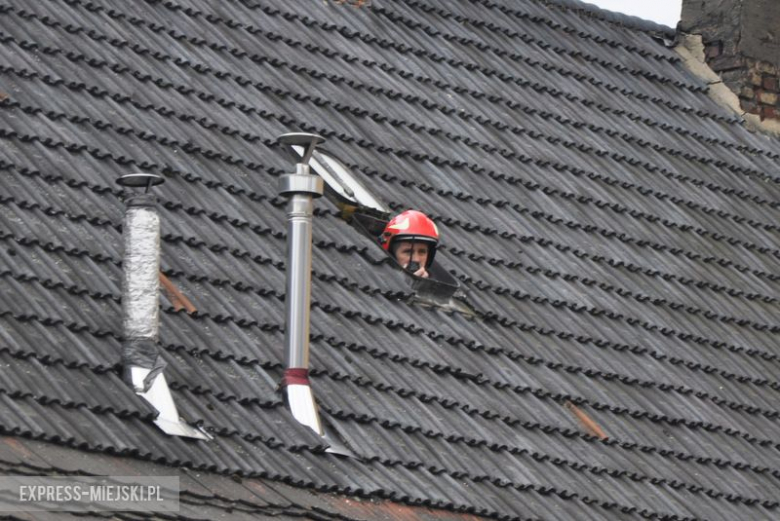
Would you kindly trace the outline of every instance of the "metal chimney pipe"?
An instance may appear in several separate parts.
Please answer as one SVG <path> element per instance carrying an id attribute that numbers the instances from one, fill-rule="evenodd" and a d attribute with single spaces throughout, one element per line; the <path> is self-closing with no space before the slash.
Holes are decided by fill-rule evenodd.
<path id="1" fill-rule="evenodd" d="M 160 219 L 156 209 L 156 197 L 148 193 L 149 189 L 164 182 L 164 178 L 154 174 L 136 173 L 122 176 L 117 181 L 121 186 L 138 188 L 145 187 L 144 193 L 133 195 L 126 200 L 126 210 L 123 222 L 123 238 L 124 246 L 122 292 L 123 324 L 123 344 L 122 348 L 123 380 L 160 413 L 154 421 L 167 434 L 206 439 L 211 439 L 208 434 L 181 421 L 163 372 L 166 365 L 158 348 L 160 276 Z"/>
<path id="2" fill-rule="evenodd" d="M 312 220 L 314 199 L 323 195 L 323 181 L 319 176 L 311 174 L 308 163 L 317 144 L 325 140 L 315 134 L 291 133 L 280 136 L 278 141 L 283 144 L 306 148 L 301 161 L 297 164 L 295 173 L 281 176 L 279 183 L 279 194 L 289 198 L 287 209 L 287 256 L 285 354 L 285 371 L 282 387 L 293 415 L 299 422 L 308 426 L 320 435 L 324 434 L 308 377 L 309 357 L 312 245 Z"/>
<path id="3" fill-rule="evenodd" d="M 286 312 L 287 326 L 285 333 L 286 353 L 286 367 L 295 368 L 309 368 L 310 297 L 312 253 L 312 221 L 314 198 L 322 195 L 323 183 L 321 178 L 310 174 L 309 166 L 305 164 L 297 164 L 296 173 L 283 176 L 280 185 L 280 194 L 289 196 L 287 213 L 288 231 Z"/>

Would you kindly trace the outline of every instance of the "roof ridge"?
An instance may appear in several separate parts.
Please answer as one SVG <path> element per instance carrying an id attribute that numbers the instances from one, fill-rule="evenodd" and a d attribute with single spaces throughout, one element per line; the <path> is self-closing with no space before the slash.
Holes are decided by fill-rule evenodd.
<path id="1" fill-rule="evenodd" d="M 673 38 L 676 34 L 676 29 L 650 20 L 605 9 L 593 4 L 587 3 L 581 0 L 531 0 L 538 4 L 545 5 L 552 5 L 568 11 L 573 11 L 579 15 L 583 15 L 625 28 L 632 29 L 647 33 L 654 36 L 660 34 L 664 36 Z"/>

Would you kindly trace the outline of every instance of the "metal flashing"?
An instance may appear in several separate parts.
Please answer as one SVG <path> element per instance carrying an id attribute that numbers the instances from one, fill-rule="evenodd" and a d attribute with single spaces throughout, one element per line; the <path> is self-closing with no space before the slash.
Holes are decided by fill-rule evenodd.
<path id="1" fill-rule="evenodd" d="M 204 440 L 213 440 L 212 436 L 202 428 L 191 426 L 180 417 L 164 374 L 160 372 L 153 380 L 147 391 L 136 391 L 139 395 L 156 409 L 158 414 L 154 421 L 157 426 L 167 434 L 175 436 L 180 436 Z M 133 381 L 143 381 L 149 374 L 149 369 L 138 367 L 132 367 Z"/>
<path id="2" fill-rule="evenodd" d="M 318 407 L 310 385 L 292 384 L 284 386 L 285 400 L 292 414 L 298 422 L 309 427 L 322 437 L 324 432 L 319 416 Z"/>
<path id="3" fill-rule="evenodd" d="M 313 152 L 309 165 L 323 179 L 327 186 L 331 189 L 338 199 L 351 205 L 364 208 L 369 208 L 381 212 L 388 212 L 387 206 L 374 196 L 364 183 L 359 180 L 352 170 L 348 167 L 331 152 L 324 149 L 318 149 Z M 301 145 L 291 147 L 301 156 L 305 155 L 305 150 Z"/>

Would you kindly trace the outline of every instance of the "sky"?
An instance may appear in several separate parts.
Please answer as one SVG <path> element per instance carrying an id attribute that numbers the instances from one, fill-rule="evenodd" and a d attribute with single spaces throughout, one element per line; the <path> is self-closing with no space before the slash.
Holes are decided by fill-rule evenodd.
<path id="1" fill-rule="evenodd" d="M 681 0 L 583 0 L 587 3 L 595 4 L 602 8 L 650 20 L 675 28 L 680 17 L 681 7 Z"/>

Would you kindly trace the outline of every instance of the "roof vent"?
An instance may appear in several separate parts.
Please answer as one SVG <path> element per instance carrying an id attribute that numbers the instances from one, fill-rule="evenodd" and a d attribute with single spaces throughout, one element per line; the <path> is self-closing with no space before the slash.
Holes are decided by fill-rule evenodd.
<path id="1" fill-rule="evenodd" d="M 285 369 L 281 387 L 293 417 L 300 423 L 309 427 L 330 443 L 329 452 L 352 456 L 351 451 L 326 435 L 309 380 L 309 355 L 312 243 L 312 223 L 314 199 L 323 195 L 323 179 L 311 174 L 309 164 L 316 146 L 325 140 L 319 135 L 304 133 L 289 133 L 278 137 L 279 143 L 303 149 L 301 162 L 297 164 L 295 173 L 282 175 L 279 181 L 279 194 L 289 198 L 287 209 L 287 254 L 285 348 Z"/>
<path id="2" fill-rule="evenodd" d="M 122 356 L 123 370 L 123 380 L 159 412 L 155 424 L 168 434 L 203 439 L 212 439 L 206 432 L 186 424 L 179 416 L 163 372 L 166 364 L 160 355 L 158 344 L 160 279 L 160 220 L 156 208 L 156 198 L 148 193 L 150 188 L 163 183 L 165 179 L 158 175 L 145 173 L 135 173 L 122 176 L 116 182 L 124 187 L 145 188 L 144 192 L 133 195 L 126 200 L 126 210 L 123 223 L 124 255 L 123 262 L 123 289 L 122 298 L 124 339 Z"/>

